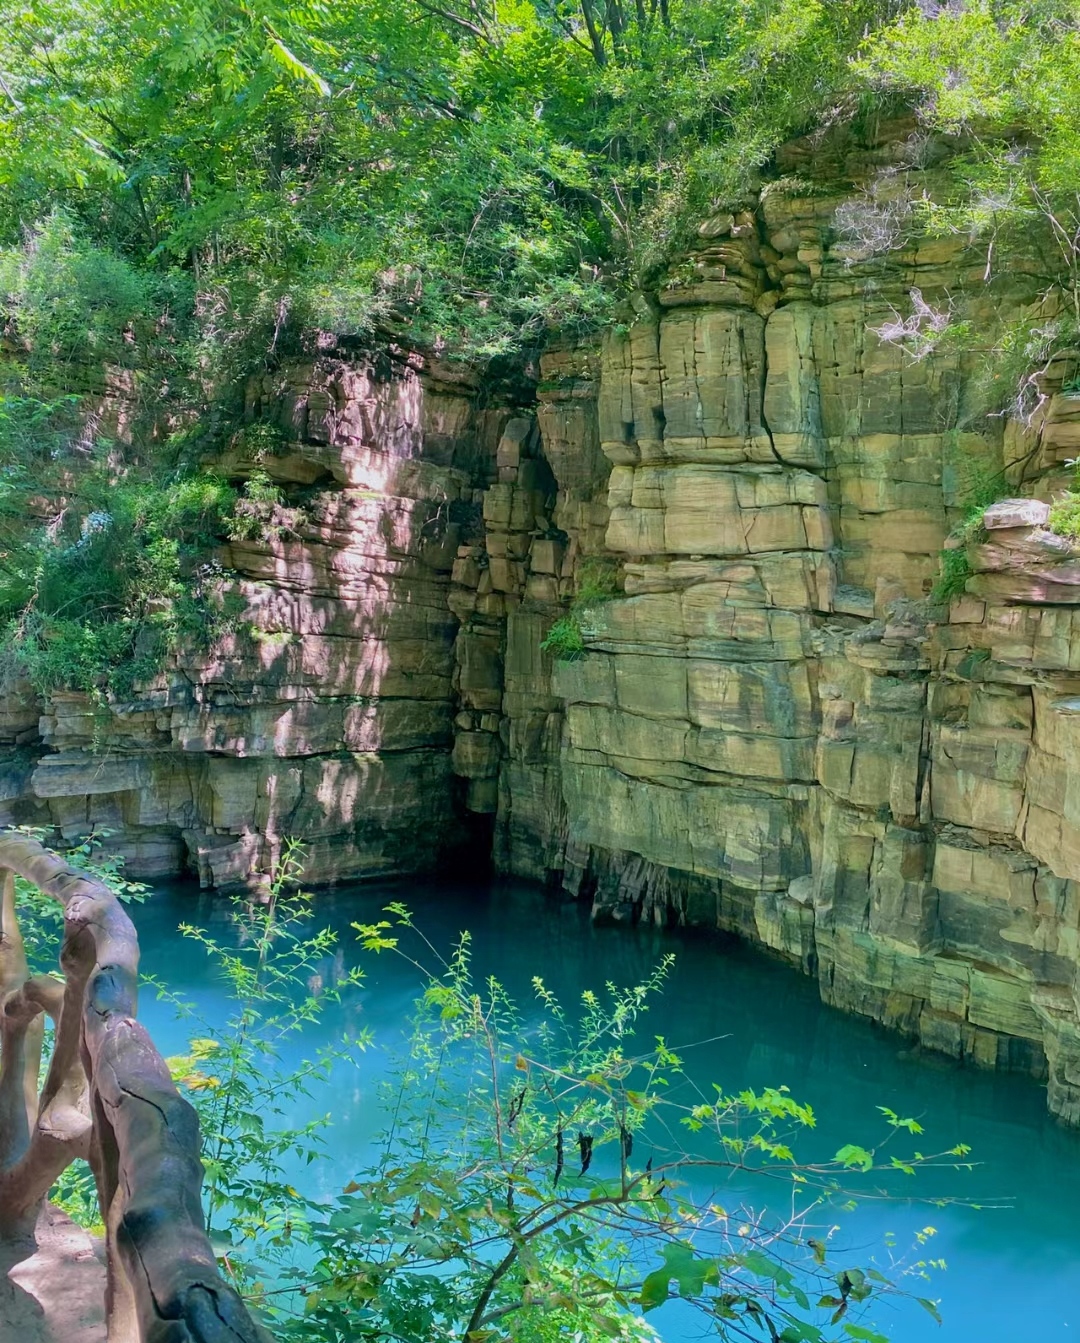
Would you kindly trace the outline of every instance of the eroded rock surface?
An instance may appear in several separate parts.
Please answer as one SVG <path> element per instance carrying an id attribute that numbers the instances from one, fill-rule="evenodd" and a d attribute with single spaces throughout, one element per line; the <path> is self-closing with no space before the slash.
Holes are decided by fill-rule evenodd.
<path id="1" fill-rule="evenodd" d="M 210 559 L 228 575 L 236 632 L 207 655 L 188 654 L 126 703 L 56 693 L 43 708 L 21 698 L 9 701 L 0 729 L 15 749 L 2 777 L 11 816 L 56 824 L 66 837 L 106 830 L 136 877 L 162 877 L 193 867 L 205 885 L 230 886 L 268 869 L 289 835 L 304 839 L 306 878 L 313 883 L 429 868 L 462 837 L 452 769 L 456 620 L 446 600 L 459 541 L 480 523 L 480 498 L 509 409 L 481 408 L 477 382 L 413 358 L 347 358 L 332 354 L 253 382 L 248 389 L 247 419 L 280 430 L 282 446 L 251 461 L 241 451 L 217 465 L 236 477 L 259 467 L 288 490 L 290 501 L 259 540 L 234 542 Z"/>
<path id="2" fill-rule="evenodd" d="M 767 191 L 755 210 L 709 223 L 697 254 L 597 349 L 549 353 L 540 394 L 541 450 L 559 485 L 552 517 L 560 537 L 525 543 L 526 516 L 504 538 L 505 508 L 487 534 L 515 556 L 504 632 L 502 717 L 485 729 L 503 740 L 498 773 L 498 860 L 512 871 L 551 878 L 606 918 L 671 920 L 734 930 L 816 973 L 826 1001 L 879 1020 L 955 1057 L 1047 1075 L 1052 1110 L 1080 1121 L 1080 1037 L 1077 1013 L 1080 851 L 1080 561 L 1075 546 L 1046 530 L 1047 510 L 1080 437 L 1080 401 L 1060 393 L 1066 363 L 1046 369 L 1030 420 L 977 414 L 979 359 L 947 344 L 919 358 L 896 335 L 897 319 L 917 301 L 977 324 L 1037 311 L 1041 258 L 1016 257 L 999 283 L 985 283 L 985 260 L 960 240 L 911 237 L 875 250 L 837 227 L 846 203 L 877 200 L 883 172 L 902 179 L 909 194 L 938 189 L 934 154 L 912 161 L 902 136 L 885 131 L 874 144 L 792 145 L 786 166 L 818 177 L 810 191 Z M 1018 497 L 994 507 L 968 552 L 972 575 L 952 602 L 932 599 L 942 548 L 979 480 L 1006 470 Z M 586 563 L 616 561 L 622 593 L 583 612 L 584 655 L 548 666 L 536 647 Z M 482 764 L 489 806 L 496 750 Z"/>
<path id="3" fill-rule="evenodd" d="M 249 417 L 281 425 L 288 445 L 261 465 L 294 492 L 299 508 L 279 536 L 232 546 L 221 561 L 238 574 L 247 630 L 209 658 L 188 658 L 131 705 L 101 705 L 59 694 L 44 709 L 13 695 L 0 718 L 12 755 L 1 782 L 11 814 L 44 816 L 72 834 L 107 826 L 140 874 L 163 875 L 193 864 L 206 884 L 227 885 L 266 867 L 286 834 L 307 839 L 312 882 L 431 867 L 470 823 L 492 827 L 496 865 L 591 900 L 598 918 L 683 922 L 735 931 L 816 974 L 826 1001 L 872 1017 L 953 1056 L 1048 1077 L 1051 1109 L 1080 1123 L 1080 549 L 1046 529 L 1048 509 L 1080 448 L 1080 399 L 1065 393 L 1076 359 L 1047 367 L 1021 420 L 980 410 L 980 355 L 961 344 L 903 337 L 910 314 L 952 312 L 972 329 L 1037 317 L 1053 258 L 1016 253 L 987 281 L 988 256 L 959 238 L 927 238 L 899 227 L 880 201 L 940 191 L 943 147 L 886 124 L 868 141 L 840 133 L 790 146 L 780 157 L 781 180 L 739 212 L 704 223 L 698 249 L 595 344 L 548 345 L 535 404 L 491 397 L 470 378 L 400 357 L 390 366 L 331 355 L 250 388 Z M 964 591 L 935 601 L 941 553 L 979 482 L 1004 472 L 1011 492 L 968 538 Z M 584 588 L 575 610 L 586 651 L 560 662 L 540 648 L 546 632 Z"/>

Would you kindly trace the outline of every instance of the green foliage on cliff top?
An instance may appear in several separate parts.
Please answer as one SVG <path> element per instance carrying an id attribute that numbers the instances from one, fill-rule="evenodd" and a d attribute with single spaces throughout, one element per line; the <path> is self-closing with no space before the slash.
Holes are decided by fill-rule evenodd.
<path id="1" fill-rule="evenodd" d="M 185 631 L 215 631 L 214 574 L 198 570 L 199 545 L 228 534 L 256 539 L 268 516 L 259 481 L 230 503 L 228 486 L 197 528 L 165 518 L 173 491 L 209 487 L 197 470 L 237 429 L 238 391 L 247 372 L 271 367 L 316 328 L 356 340 L 393 338 L 454 357 L 494 358 L 536 343 L 548 327 L 578 328 L 602 321 L 618 292 L 652 273 L 709 211 L 740 196 L 778 141 L 832 113 L 850 86 L 848 62 L 867 29 L 893 12 L 892 0 L 498 0 L 321 3 L 317 1 L 46 0 L 31 6 L 0 0 L 0 611 L 8 660 L 41 687 L 122 688 L 160 664 Z"/>
<path id="2" fill-rule="evenodd" d="M 104 301 L 90 313 L 72 311 L 59 290 L 43 330 L 20 318 L 21 338 L 59 358 L 66 348 L 97 356 L 128 337 L 122 314 L 153 307 L 191 316 L 202 358 L 264 359 L 306 326 L 363 336 L 379 326 L 455 355 L 494 355 L 536 339 L 546 326 L 596 322 L 622 287 L 653 275 L 707 213 L 742 196 L 783 138 L 901 96 L 916 103 L 926 126 L 962 134 L 964 192 L 930 208 L 938 227 L 982 231 L 991 243 L 1037 219 L 1049 229 L 1070 273 L 1072 319 L 1078 323 L 1075 183 L 1080 177 L 1080 137 L 1073 112 L 1080 83 L 1077 0 L 976 0 L 962 6 L 860 0 L 405 0 L 403 4 L 209 0 L 44 0 L 32 6 L 0 0 L 0 246 L 17 244 L 26 231 L 61 205 L 102 249 L 89 271 Z"/>
<path id="3" fill-rule="evenodd" d="M 915 104 L 924 127 L 956 136 L 955 191 L 950 199 L 920 203 L 929 228 L 982 241 L 987 281 L 1003 273 L 1003 259 L 1014 248 L 1030 255 L 1025 267 L 1041 278 L 1041 298 L 1021 320 L 1005 325 L 996 338 L 991 376 L 996 402 L 1021 418 L 1030 418 L 1041 399 L 1040 375 L 1058 352 L 1076 345 L 1080 334 L 1080 126 L 1075 113 L 1080 89 L 1080 7 L 1075 0 L 968 0 L 964 4 L 914 5 L 872 35 L 855 66 L 861 81 L 884 94 L 899 93 Z"/>
<path id="4" fill-rule="evenodd" d="M 379 321 L 456 353 L 496 353 L 535 336 L 546 324 L 596 320 L 610 300 L 603 278 L 647 272 L 703 213 L 741 193 L 778 141 L 831 113 L 851 83 L 847 63 L 866 30 L 894 10 L 890 0 L 488 0 L 448 4 L 263 0 L 242 6 L 229 0 L 45 0 L 31 7 L 3 0 L 0 11 L 0 240 L 12 242 L 60 203 L 100 241 L 153 277 L 179 275 L 197 291 L 203 333 L 223 345 L 250 336 L 263 351 L 281 340 L 289 323 L 363 333 Z"/>
<path id="5" fill-rule="evenodd" d="M 1040 396 L 1037 369 L 1080 335 L 1080 135 L 1074 113 L 1080 82 L 1080 7 L 1075 0 L 974 0 L 961 8 L 888 0 L 486 0 L 323 3 L 319 1 L 44 0 L 30 7 L 0 0 L 0 609 L 13 647 L 39 685 L 92 685 L 158 660 L 185 624 L 184 602 L 194 597 L 199 628 L 214 628 L 196 578 L 191 531 L 161 529 L 138 491 L 177 488 L 230 433 L 229 404 L 246 370 L 267 368 L 313 327 L 483 360 L 535 343 L 547 328 L 594 325 L 630 285 L 650 282 L 707 213 L 740 200 L 783 138 L 903 96 L 931 129 L 958 134 L 957 189 L 952 199 L 919 205 L 931 228 L 984 237 L 989 275 L 1006 240 L 1041 235 L 1055 253 L 1042 309 L 997 340 L 999 400 L 1028 415 Z M 257 484 L 208 531 L 257 535 L 267 511 Z M 122 432 L 84 419 L 111 391 L 129 419 Z M 573 654 L 580 631 L 572 611 L 555 640 Z M 793 179 L 776 189 L 813 189 Z"/>
<path id="6" fill-rule="evenodd" d="M 7 315 L 9 340 L 0 347 L 0 675 L 6 685 L 22 674 L 41 692 L 61 687 L 126 693 L 137 679 L 152 676 L 180 643 L 206 648 L 233 620 L 227 578 L 212 553 L 220 541 L 255 539 L 267 532 L 280 495 L 260 471 L 238 486 L 198 464 L 207 446 L 222 438 L 221 403 L 208 394 L 206 360 L 190 280 L 176 271 L 158 275 L 94 244 L 70 212 L 58 208 L 27 232 L 20 245 L 0 250 L 0 306 Z M 257 461 L 274 447 L 269 426 L 251 425 L 244 452 Z"/>

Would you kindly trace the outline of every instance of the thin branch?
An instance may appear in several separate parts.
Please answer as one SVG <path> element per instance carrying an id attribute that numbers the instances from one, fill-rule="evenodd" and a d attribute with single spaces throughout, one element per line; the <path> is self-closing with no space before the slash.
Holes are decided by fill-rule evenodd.
<path id="1" fill-rule="evenodd" d="M 14 109 L 18 114 L 24 111 L 24 105 L 19 101 L 11 90 L 2 73 L 0 75 L 0 88 L 11 102 Z"/>
<path id="2" fill-rule="evenodd" d="M 481 27 L 471 21 L 452 11 L 446 10 L 428 0 L 416 0 L 417 7 L 423 12 L 432 17 L 440 18 L 446 22 L 469 33 L 487 44 L 492 45 L 492 41 L 488 33 Z"/>

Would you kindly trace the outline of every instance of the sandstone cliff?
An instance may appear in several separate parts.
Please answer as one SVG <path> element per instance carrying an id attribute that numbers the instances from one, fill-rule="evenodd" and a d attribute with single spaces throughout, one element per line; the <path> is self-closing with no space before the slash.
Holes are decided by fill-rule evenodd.
<path id="1" fill-rule="evenodd" d="M 544 356 L 535 407 L 492 398 L 475 380 L 414 358 L 348 358 L 336 351 L 249 388 L 248 415 L 283 427 L 288 447 L 262 464 L 303 501 L 278 534 L 223 555 L 245 601 L 244 631 L 210 659 L 184 661 L 131 704 L 96 705 L 77 695 L 7 703 L 0 723 L 13 750 L 4 781 L 11 816 L 49 820 L 70 834 L 105 826 L 141 875 L 164 875 L 192 865 L 206 884 L 234 883 L 271 861 L 283 835 L 307 838 L 312 882 L 433 867 L 475 818 L 501 869 L 552 882 L 608 918 L 673 920 L 736 931 L 815 973 L 827 1002 L 868 1015 L 955 1057 L 1046 1075 L 1051 1109 L 1080 1123 L 1080 593 L 1080 560 L 1045 529 L 1038 503 L 999 509 L 971 554 L 966 592 L 946 603 L 931 598 L 942 550 L 977 474 L 1006 471 L 1013 494 L 1051 499 L 1080 440 L 1080 400 L 1065 393 L 1068 360 L 1043 370 L 1035 414 L 1021 422 L 979 410 L 977 351 L 946 345 L 917 359 L 894 334 L 918 295 L 931 311 L 954 309 L 974 330 L 1037 311 L 1048 264 L 1033 244 L 988 279 L 986 249 L 895 228 L 904 201 L 939 189 L 945 146 L 912 141 L 900 127 L 861 140 L 847 133 L 788 146 L 777 165 L 781 179 L 740 211 L 705 222 L 697 250 L 593 345 L 552 346 Z M 593 566 L 602 566 L 610 591 L 578 608 L 584 654 L 554 661 L 540 643 Z"/>
<path id="2" fill-rule="evenodd" d="M 1048 1076 L 1051 1109 L 1080 1121 L 1080 1039 L 1077 1015 L 1080 835 L 1073 762 L 1080 766 L 1076 563 L 1071 546 L 1038 527 L 1046 509 L 997 510 L 989 543 L 973 547 L 967 593 L 945 605 L 930 598 L 943 547 L 975 480 L 1005 470 L 1014 492 L 1051 499 L 1077 446 L 1080 401 L 1060 393 L 1068 360 L 1044 369 L 1035 415 L 1021 422 L 980 410 L 978 351 L 946 347 L 919 359 L 891 336 L 918 296 L 933 310 L 953 309 L 975 329 L 1037 312 L 1048 265 L 1033 246 L 988 284 L 985 251 L 959 239 L 872 237 L 894 217 L 881 203 L 937 190 L 943 146 L 913 145 L 894 130 L 861 145 L 846 137 L 789 146 L 779 166 L 798 181 L 763 193 L 755 209 L 707 222 L 696 254 L 594 351 L 556 351 L 545 357 L 538 415 L 544 455 L 560 486 L 554 516 L 563 542 L 537 537 L 525 555 L 526 519 L 508 522 L 513 500 L 487 510 L 489 552 L 518 557 L 495 581 L 508 595 L 496 854 L 506 869 L 555 879 L 606 918 L 676 920 L 734 930 L 816 973 L 825 1000 L 895 1027 L 952 1056 Z M 583 556 L 617 558 L 624 595 L 582 612 L 585 654 L 549 668 L 536 647 Z M 457 595 L 466 644 L 483 625 Z"/>
<path id="3" fill-rule="evenodd" d="M 401 355 L 350 360 L 329 355 L 252 382 L 247 391 L 247 418 L 283 431 L 283 446 L 257 461 L 297 505 L 280 509 L 259 542 L 234 542 L 212 560 L 224 569 L 239 607 L 237 631 L 205 657 L 187 656 L 125 704 L 74 694 L 54 694 L 43 707 L 24 694 L 3 704 L 0 733 L 12 749 L 2 778 L 9 817 L 58 826 L 65 836 L 106 831 L 135 876 L 154 878 L 195 870 L 205 885 L 229 886 L 269 867 L 286 835 L 305 838 L 307 875 L 313 883 L 429 868 L 464 835 L 452 769 L 455 619 L 446 600 L 458 542 L 480 519 L 477 486 L 485 483 L 509 409 L 483 408 L 475 379 Z M 256 466 L 239 449 L 221 467 L 240 477 Z"/>

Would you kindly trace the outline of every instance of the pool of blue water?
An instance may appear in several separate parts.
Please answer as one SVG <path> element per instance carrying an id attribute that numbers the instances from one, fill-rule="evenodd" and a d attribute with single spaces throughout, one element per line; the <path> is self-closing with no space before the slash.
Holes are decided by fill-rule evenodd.
<path id="1" fill-rule="evenodd" d="M 476 972 L 496 974 L 521 1003 L 528 1003 L 534 974 L 567 1001 L 610 980 L 625 986 L 640 982 L 665 952 L 675 953 L 674 968 L 643 1029 L 683 1048 L 689 1071 L 706 1087 L 717 1081 L 726 1091 L 784 1085 L 818 1115 L 807 1155 L 826 1156 L 848 1141 L 872 1146 L 884 1136 L 878 1106 L 918 1118 L 927 1132 L 918 1145 L 937 1152 L 960 1141 L 971 1145 L 974 1170 L 925 1173 L 907 1187 L 926 1197 L 960 1200 L 943 1207 L 901 1198 L 874 1199 L 841 1216 L 843 1241 L 865 1261 L 889 1262 L 888 1237 L 906 1253 L 917 1230 L 933 1225 L 936 1233 L 922 1253 L 947 1264 L 927 1282 L 911 1278 L 911 1290 L 940 1301 L 941 1326 L 910 1301 L 883 1302 L 872 1317 L 898 1343 L 1019 1343 L 1080 1338 L 1080 1132 L 1065 1130 L 1046 1114 L 1043 1090 L 1026 1078 L 969 1070 L 920 1051 L 881 1029 L 821 1005 L 814 983 L 744 947 L 700 934 L 592 926 L 585 911 L 522 882 L 445 880 L 368 884 L 319 895 L 314 920 L 339 932 L 338 967 L 364 964 L 365 981 L 327 1014 L 316 1031 L 287 1045 L 297 1059 L 308 1056 L 321 1041 L 367 1027 L 378 1046 L 335 1071 L 326 1093 L 293 1101 L 297 1121 L 331 1111 L 327 1158 L 306 1169 L 303 1179 L 310 1190 L 332 1198 L 355 1173 L 381 1124 L 376 1105 L 378 1085 L 389 1064 L 383 1048 L 398 1043 L 421 977 L 399 958 L 366 956 L 356 943 L 351 922 L 374 920 L 389 899 L 404 900 L 433 944 L 447 949 L 462 928 L 472 933 Z M 176 933 L 180 921 L 196 923 L 229 937 L 229 902 L 180 887 L 165 887 L 133 911 L 143 948 L 142 968 L 212 1018 L 228 1012 L 227 993 L 198 945 Z M 146 989 L 139 1010 L 163 1053 L 181 1053 L 194 1027 Z M 707 1337 L 706 1322 L 673 1304 L 649 1317 L 667 1343 Z"/>

